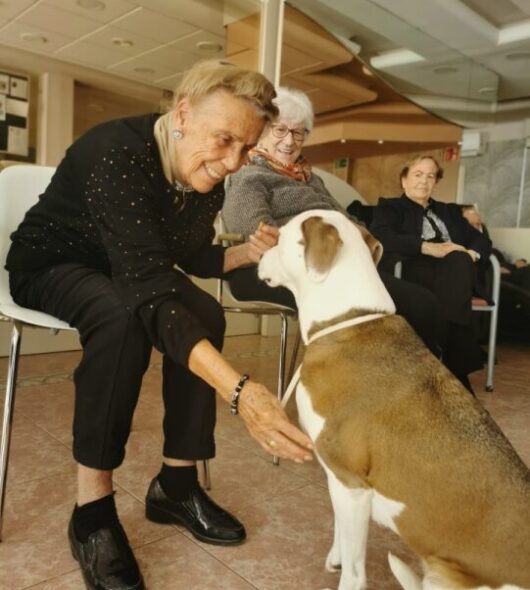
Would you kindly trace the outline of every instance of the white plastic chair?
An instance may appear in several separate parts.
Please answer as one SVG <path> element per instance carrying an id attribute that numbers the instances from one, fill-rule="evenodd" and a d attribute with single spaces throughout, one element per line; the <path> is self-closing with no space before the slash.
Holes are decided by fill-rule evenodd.
<path id="1" fill-rule="evenodd" d="M 494 254 L 491 254 L 489 260 L 492 266 L 493 274 L 493 278 L 490 297 L 492 304 L 480 298 L 472 298 L 472 310 L 478 312 L 490 312 L 490 321 L 488 339 L 487 376 L 486 381 L 485 390 L 489 392 L 493 392 L 493 379 L 497 337 L 497 331 L 500 291 L 500 265 L 498 260 Z M 394 276 L 401 279 L 402 273 L 402 262 L 398 261 L 394 268 Z"/>
<path id="2" fill-rule="evenodd" d="M 49 183 L 56 168 L 27 165 L 17 165 L 6 168 L 0 175 L 0 318 L 12 324 L 11 342 L 7 376 L 0 450 L 0 541 L 2 529 L 11 431 L 15 398 L 17 371 L 22 332 L 24 327 L 48 328 L 56 333 L 60 330 L 75 330 L 70 325 L 56 318 L 41 312 L 21 307 L 14 303 L 10 294 L 8 273 L 4 267 L 6 258 L 10 245 L 10 235 L 17 227 L 22 220 L 26 211 L 37 202 L 39 196 Z"/>

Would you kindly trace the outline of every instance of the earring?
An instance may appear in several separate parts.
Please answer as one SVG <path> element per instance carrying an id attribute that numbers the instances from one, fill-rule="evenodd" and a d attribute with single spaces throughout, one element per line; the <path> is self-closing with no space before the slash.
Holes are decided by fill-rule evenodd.
<path id="1" fill-rule="evenodd" d="M 173 138 L 176 140 L 181 140 L 183 137 L 184 136 L 182 131 L 177 129 L 176 129 L 172 131 Z"/>

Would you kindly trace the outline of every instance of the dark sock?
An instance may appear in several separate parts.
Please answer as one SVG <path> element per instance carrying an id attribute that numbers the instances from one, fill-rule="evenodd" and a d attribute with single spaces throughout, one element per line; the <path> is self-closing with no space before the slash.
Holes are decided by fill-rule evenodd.
<path id="1" fill-rule="evenodd" d="M 179 501 L 187 499 L 191 491 L 199 485 L 198 480 L 198 474 L 196 465 L 179 467 L 173 467 L 163 463 L 161 471 L 159 475 L 159 481 L 163 490 L 172 500 Z"/>
<path id="2" fill-rule="evenodd" d="M 81 542 L 86 542 L 91 534 L 99 529 L 106 528 L 118 521 L 118 517 L 114 497 L 114 493 L 92 502 L 79 506 L 76 504 L 73 514 L 73 526 L 76 538 Z"/>

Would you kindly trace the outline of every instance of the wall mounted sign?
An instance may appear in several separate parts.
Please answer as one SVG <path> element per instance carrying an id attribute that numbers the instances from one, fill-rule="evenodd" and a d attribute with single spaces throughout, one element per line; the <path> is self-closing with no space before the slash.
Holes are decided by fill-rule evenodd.
<path id="1" fill-rule="evenodd" d="M 18 74 L 0 71 L 0 153 L 24 156 L 28 156 L 28 125 L 29 103 L 29 77 Z"/>

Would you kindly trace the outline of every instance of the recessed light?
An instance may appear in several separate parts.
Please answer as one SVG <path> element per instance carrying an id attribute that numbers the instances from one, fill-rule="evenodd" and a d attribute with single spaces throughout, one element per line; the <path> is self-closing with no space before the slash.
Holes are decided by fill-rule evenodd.
<path id="1" fill-rule="evenodd" d="M 345 144 L 347 140 L 343 138 L 341 140 L 340 138 L 340 143 Z"/>
<path id="2" fill-rule="evenodd" d="M 25 41 L 35 43 L 43 43 L 43 44 L 48 42 L 48 39 L 44 36 L 39 34 L 29 33 L 25 32 L 27 33 L 21 33 L 20 36 L 23 41 Z"/>
<path id="3" fill-rule="evenodd" d="M 457 67 L 451 66 L 439 66 L 433 69 L 434 73 L 441 75 L 451 74 L 456 73 L 459 71 Z"/>
<path id="4" fill-rule="evenodd" d="M 380 144 L 384 144 L 384 140 L 382 139 L 380 139 L 376 141 L 378 142 L 376 143 Z"/>
<path id="5" fill-rule="evenodd" d="M 510 53 L 505 56 L 505 60 L 506 59 L 510 61 L 521 61 L 530 59 L 530 52 L 526 51 L 522 51 L 520 52 L 516 52 Z"/>
<path id="6" fill-rule="evenodd" d="M 146 75 L 151 75 L 155 73 L 155 71 L 153 68 L 147 67 L 137 67 L 132 70 L 136 73 Z"/>
<path id="7" fill-rule="evenodd" d="M 99 0 L 77 0 L 77 4 L 82 8 L 89 10 L 103 10 L 106 8 L 106 4 L 103 1 Z"/>
<path id="8" fill-rule="evenodd" d="M 373 77 L 374 75 L 374 73 L 365 65 L 362 66 L 362 71 L 366 76 Z"/>
<path id="9" fill-rule="evenodd" d="M 196 43 L 196 47 L 200 50 L 202 51 L 213 52 L 218 52 L 222 50 L 223 48 L 221 44 L 215 42 L 209 41 L 201 41 Z"/>
<path id="10" fill-rule="evenodd" d="M 134 42 L 128 39 L 119 37 L 116 37 L 112 39 L 112 43 L 117 46 L 122 47 L 126 47 L 126 48 L 134 46 Z"/>

